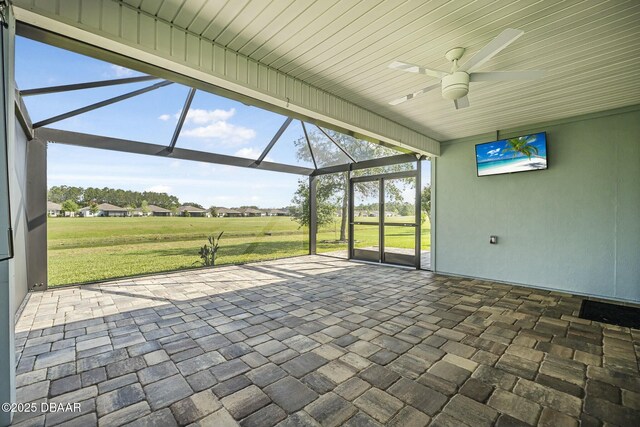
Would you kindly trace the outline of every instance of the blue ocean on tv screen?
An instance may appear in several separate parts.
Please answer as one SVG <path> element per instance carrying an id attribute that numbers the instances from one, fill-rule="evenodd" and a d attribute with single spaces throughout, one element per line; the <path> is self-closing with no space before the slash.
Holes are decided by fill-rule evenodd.
<path id="1" fill-rule="evenodd" d="M 545 133 L 533 134 L 476 145 L 476 158 L 478 175 L 482 176 L 545 169 L 547 168 L 546 138 Z"/>

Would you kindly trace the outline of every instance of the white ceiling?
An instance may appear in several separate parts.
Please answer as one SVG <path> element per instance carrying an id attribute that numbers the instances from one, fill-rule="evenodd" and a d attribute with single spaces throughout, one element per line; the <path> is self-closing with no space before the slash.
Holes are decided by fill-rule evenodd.
<path id="1" fill-rule="evenodd" d="M 640 103 L 640 0 L 526 0 L 432 1 L 335 0 L 121 0 L 126 4 L 220 44 L 439 140 L 445 140 Z M 546 71 L 546 78 L 536 81 L 472 83 L 469 97 L 472 107 L 456 111 L 451 101 L 445 101 L 437 90 L 397 106 L 388 105 L 389 100 L 415 91 L 432 83 L 434 78 L 391 70 L 386 66 L 395 59 L 435 68 L 450 69 L 443 53 L 455 46 L 468 48 L 462 63 L 506 28 L 523 29 L 525 34 L 476 71 L 538 69 Z"/>

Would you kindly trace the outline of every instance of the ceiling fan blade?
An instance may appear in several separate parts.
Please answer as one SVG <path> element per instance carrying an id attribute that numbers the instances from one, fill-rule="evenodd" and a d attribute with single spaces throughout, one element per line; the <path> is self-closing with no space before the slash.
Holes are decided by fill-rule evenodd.
<path id="1" fill-rule="evenodd" d="M 460 71 L 471 71 L 474 69 L 479 67 L 501 51 L 518 38 L 524 34 L 524 31 L 516 29 L 512 29 L 508 28 L 481 49 L 465 63 L 460 67 Z"/>
<path id="2" fill-rule="evenodd" d="M 470 105 L 469 101 L 468 96 L 464 96 L 464 97 L 454 100 L 454 103 L 456 110 L 469 107 Z"/>
<path id="3" fill-rule="evenodd" d="M 441 78 L 449 74 L 443 71 L 431 69 L 408 63 L 398 61 L 394 61 L 388 65 L 388 68 L 407 72 L 423 74 L 438 78 Z"/>
<path id="4" fill-rule="evenodd" d="M 435 88 L 440 86 L 440 82 L 437 82 L 418 91 L 407 95 L 389 102 L 390 105 L 397 105 L 407 101 L 414 98 Z"/>
<path id="5" fill-rule="evenodd" d="M 470 74 L 470 82 L 490 81 L 513 80 L 535 80 L 544 77 L 544 71 L 534 70 L 530 70 L 526 71 L 505 71 L 483 72 L 475 72 Z"/>

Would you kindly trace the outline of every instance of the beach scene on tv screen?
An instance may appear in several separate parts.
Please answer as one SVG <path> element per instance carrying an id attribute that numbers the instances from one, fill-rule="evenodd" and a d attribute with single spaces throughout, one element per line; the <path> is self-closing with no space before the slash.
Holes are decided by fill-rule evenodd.
<path id="1" fill-rule="evenodd" d="M 546 140 L 545 133 L 539 133 L 482 144 L 476 145 L 476 156 L 478 176 L 501 174 L 535 170 L 546 169 L 547 165 Z"/>

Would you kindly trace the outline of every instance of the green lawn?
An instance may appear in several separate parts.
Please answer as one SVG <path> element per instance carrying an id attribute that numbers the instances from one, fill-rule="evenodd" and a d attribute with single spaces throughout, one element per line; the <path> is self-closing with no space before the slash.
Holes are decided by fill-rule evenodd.
<path id="1" fill-rule="evenodd" d="M 198 252 L 208 235 L 224 231 L 216 264 L 242 263 L 308 254 L 308 231 L 288 217 L 221 218 L 149 217 L 145 218 L 48 218 L 48 262 L 50 286 L 86 282 L 132 275 L 198 267 Z M 318 234 L 318 253 L 346 249 L 346 243 L 336 242 L 339 237 L 339 223 L 321 228 Z M 385 242 L 387 246 L 409 248 L 413 246 L 412 228 L 394 229 L 386 233 Z M 356 236 L 357 244 L 370 244 L 377 240 L 377 227 L 365 226 L 366 230 L 357 230 Z M 423 230 L 423 248 L 428 248 L 428 224 Z"/>

